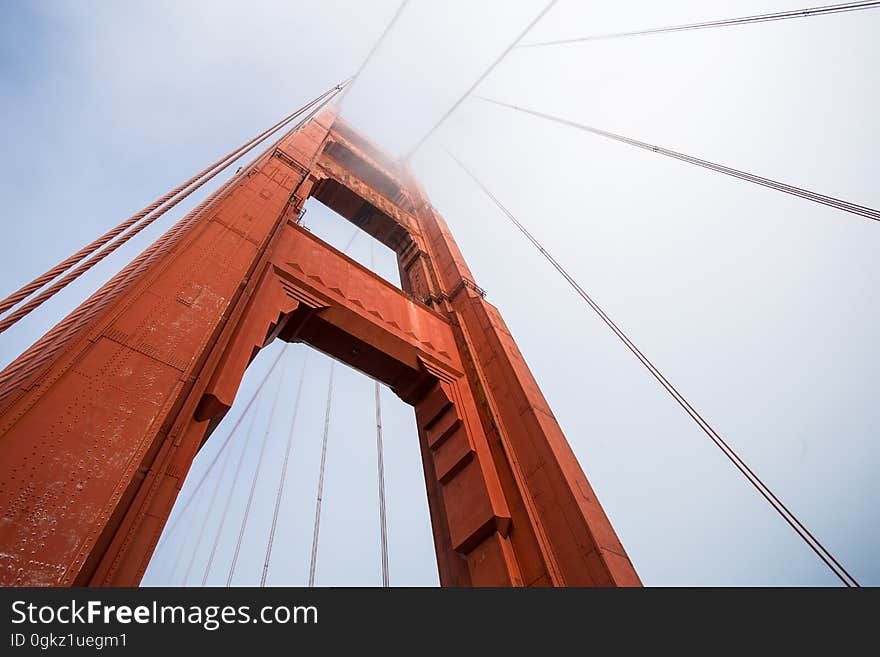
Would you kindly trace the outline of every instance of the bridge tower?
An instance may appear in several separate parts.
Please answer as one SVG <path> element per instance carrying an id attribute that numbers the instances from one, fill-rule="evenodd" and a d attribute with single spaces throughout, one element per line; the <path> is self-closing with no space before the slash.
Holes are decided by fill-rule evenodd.
<path id="1" fill-rule="evenodd" d="M 187 216 L 10 365 L 0 375 L 0 585 L 138 585 L 194 457 L 231 406 L 245 370 L 260 349 L 276 339 L 305 343 L 385 384 L 415 409 L 441 584 L 445 586 L 592 586 L 640 585 L 639 579 L 499 312 L 485 300 L 447 226 L 408 169 L 380 151 L 329 108 L 280 142 L 229 181 L 211 202 Z M 299 212 L 312 196 L 397 253 L 402 292 L 298 225 Z"/>

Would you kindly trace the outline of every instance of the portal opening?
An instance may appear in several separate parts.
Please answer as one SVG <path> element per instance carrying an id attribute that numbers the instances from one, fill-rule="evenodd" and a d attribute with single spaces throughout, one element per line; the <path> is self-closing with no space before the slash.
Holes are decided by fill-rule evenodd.
<path id="1" fill-rule="evenodd" d="M 379 533 L 375 381 L 307 345 L 276 340 L 261 350 L 247 369 L 233 405 L 195 459 L 142 581 L 142 586 L 225 586 L 237 549 L 239 553 L 230 582 L 233 586 L 258 585 L 262 576 L 288 441 L 292 436 L 266 582 L 267 586 L 305 586 L 308 580 L 318 478 L 331 366 L 334 370 L 316 574 L 317 586 L 381 586 Z M 438 586 L 439 581 L 417 428 L 412 408 L 381 383 L 380 391 L 391 586 Z M 253 499 L 248 510 L 247 501 L 254 481 Z"/>
<path id="2" fill-rule="evenodd" d="M 379 219 L 375 217 L 363 225 L 349 219 L 332 207 L 327 205 L 317 197 L 307 199 L 300 221 L 301 225 L 320 238 L 397 288 L 402 289 L 396 250 L 370 231 L 376 229 Z"/>

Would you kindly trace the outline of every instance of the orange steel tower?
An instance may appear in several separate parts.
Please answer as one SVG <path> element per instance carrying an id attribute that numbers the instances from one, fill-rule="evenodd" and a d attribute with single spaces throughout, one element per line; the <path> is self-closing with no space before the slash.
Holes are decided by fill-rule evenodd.
<path id="1" fill-rule="evenodd" d="M 213 201 L 192 212 L 0 374 L 0 583 L 7 585 L 138 585 L 195 455 L 230 408 L 246 368 L 260 349 L 276 339 L 305 343 L 384 383 L 415 408 L 441 583 L 445 586 L 611 586 L 641 583 L 498 310 L 485 301 L 448 228 L 406 167 L 388 157 L 341 119 L 332 107 L 280 142 L 229 181 Z M 403 291 L 397 289 L 297 224 L 302 205 L 312 196 L 397 253 Z"/>

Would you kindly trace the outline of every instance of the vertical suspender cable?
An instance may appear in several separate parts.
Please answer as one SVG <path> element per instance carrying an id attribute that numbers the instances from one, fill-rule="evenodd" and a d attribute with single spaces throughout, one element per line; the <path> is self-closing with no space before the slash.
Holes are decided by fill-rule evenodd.
<path id="1" fill-rule="evenodd" d="M 851 2 L 749 16 L 736 18 L 713 20 L 690 24 L 615 33 L 598 34 L 587 36 L 521 44 L 517 48 L 530 48 L 586 42 L 627 37 L 641 36 L 737 25 L 749 25 L 762 22 L 785 20 L 828 15 L 868 9 L 880 8 L 880 1 L 864 1 L 862 2 Z"/>
<path id="2" fill-rule="evenodd" d="M 328 387 L 323 434 L 322 449 L 319 471 L 318 489 L 317 490 L 313 539 L 310 561 L 309 586 L 313 588 L 315 580 L 322 500 L 326 466 L 326 460 L 328 441 L 335 365 L 335 361 L 331 361 L 329 375 Z M 347 254 L 355 240 L 362 230 L 356 227 L 343 250 Z"/>
<path id="3" fill-rule="evenodd" d="M 29 283 L 0 301 L 0 312 L 4 312 L 50 281 L 76 264 L 130 227 L 137 223 L 169 201 L 216 169 L 239 157 L 255 143 L 284 126 L 314 104 L 334 91 L 330 90 L 302 108 L 282 119 L 266 130 L 196 174 L 184 183 L 175 188 L 114 228 L 84 247 Z M 163 214 L 174 205 L 160 209 L 159 215 Z"/>
<path id="4" fill-rule="evenodd" d="M 239 457 L 234 474 L 232 482 L 230 485 L 220 520 L 212 545 L 208 560 L 203 573 L 201 585 L 204 587 L 212 567 L 213 563 L 231 503 L 236 485 L 240 475 L 241 469 L 247 449 L 251 439 L 259 404 L 252 413 L 247 432 Z"/>
<path id="5" fill-rule="evenodd" d="M 490 65 L 454 103 L 403 158 L 405 161 L 411 160 L 413 156 L 421 147 L 478 87 L 502 61 L 522 40 L 532 29 L 556 4 L 557 0 L 550 0 L 541 11 L 524 29 L 516 38 Z"/>
<path id="6" fill-rule="evenodd" d="M 384 465 L 380 385 L 376 380 L 375 385 L 375 407 L 377 438 L 377 470 L 380 526 L 380 542 L 382 587 L 389 587 L 389 566 L 387 536 L 386 503 L 384 475 Z M 370 241 L 370 266 L 372 270 L 375 266 L 374 255 L 374 242 Z"/>
<path id="7" fill-rule="evenodd" d="M 357 237 L 363 232 L 359 227 L 356 227 L 342 251 L 347 255 Z"/>
<path id="8" fill-rule="evenodd" d="M 245 509 L 242 518 L 238 538 L 227 577 L 226 586 L 230 587 L 233 578 L 253 501 L 255 491 L 264 458 L 266 447 L 269 441 L 274 417 L 283 384 L 285 365 L 287 361 L 284 361 L 278 377 L 278 382 L 269 415 L 260 450 Z M 285 343 L 282 352 L 286 352 L 289 343 Z"/>
<path id="9" fill-rule="evenodd" d="M 180 586 L 185 586 L 189 578 L 199 548 L 202 542 L 206 527 L 217 498 L 230 458 L 231 450 L 226 450 L 223 458 L 223 462 L 211 495 L 210 501 L 201 523 L 196 543 L 191 555 Z"/>
<path id="10" fill-rule="evenodd" d="M 8 297 L 2 304 L 7 309 L 52 279 L 48 277 L 57 270 L 59 274 L 64 272 L 63 266 L 69 267 L 81 261 L 87 255 L 94 254 L 27 302 L 19 308 L 0 320 L 0 332 L 4 331 L 55 295 L 150 225 L 165 213 L 220 173 L 239 157 L 248 152 L 270 136 L 293 121 L 296 117 L 318 103 L 325 98 L 329 98 L 343 88 L 344 83 L 335 87 L 249 142 L 227 157 L 225 162 L 206 176 L 194 181 L 194 185 L 174 198 L 167 200 L 163 206 L 150 216 L 138 214 L 108 233 L 41 276 Z M 98 246 L 104 245 L 125 228 L 129 229 L 126 233 L 96 253 Z"/>
<path id="11" fill-rule="evenodd" d="M 174 530 L 196 497 L 199 491 L 222 454 L 226 449 L 253 405 L 264 386 L 280 361 L 283 350 L 277 355 L 243 410 L 221 445 L 218 449 L 188 498 L 179 512 L 164 532 L 157 548 L 161 548 L 169 535 L 173 534 Z"/>
<path id="12" fill-rule="evenodd" d="M 377 460 L 380 527 L 380 540 L 382 575 L 382 587 L 389 587 L 389 564 L 388 555 L 384 473 L 381 408 L 380 399 L 380 384 L 375 381 L 375 402 L 377 437 Z"/>
<path id="13" fill-rule="evenodd" d="M 309 577 L 309 588 L 314 586 L 315 579 L 320 520 L 327 450 L 334 375 L 335 360 L 330 365 L 327 399 L 326 405 L 321 458 L 316 503 L 314 529 L 311 555 Z"/>
<path id="14" fill-rule="evenodd" d="M 308 357 L 308 350 L 303 361 L 300 377 L 295 398 L 293 412 L 290 424 L 283 463 L 277 491 L 274 509 L 260 583 L 260 587 L 265 587 L 266 583 L 280 508 L 287 472 L 294 433 L 305 376 Z"/>
<path id="15" fill-rule="evenodd" d="M 193 532 L 186 532 L 179 536 L 179 545 L 173 558 L 167 578 L 168 585 L 174 585 L 174 582 L 177 581 L 178 573 L 186 562 L 184 555 L 187 551 L 193 539 Z M 207 515 L 210 508 L 204 506 L 204 498 L 200 498 L 199 501 L 204 507 L 196 507 Z"/>

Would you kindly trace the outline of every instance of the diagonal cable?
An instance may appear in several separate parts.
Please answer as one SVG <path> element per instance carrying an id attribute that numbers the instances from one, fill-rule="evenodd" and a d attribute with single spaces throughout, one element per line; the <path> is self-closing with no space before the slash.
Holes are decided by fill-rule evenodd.
<path id="1" fill-rule="evenodd" d="M 564 268 L 480 180 L 457 157 L 451 156 L 474 182 L 494 203 L 498 208 L 545 258 L 648 370 L 740 472 L 807 545 L 847 587 L 859 587 L 858 583 L 823 544 L 813 535 L 733 449 L 707 422 L 657 368 Z"/>
<path id="2" fill-rule="evenodd" d="M 235 470 L 232 481 L 229 487 L 223 509 L 220 516 L 220 521 L 215 534 L 208 560 L 204 569 L 201 584 L 204 587 L 212 567 L 232 501 L 234 492 L 240 475 L 242 466 L 253 434 L 253 430 L 257 414 L 257 406 L 252 414 Z"/>
<path id="3" fill-rule="evenodd" d="M 828 15 L 861 10 L 880 8 L 880 1 L 865 1 L 844 3 L 735 18 L 715 20 L 682 25 L 623 32 L 594 35 L 589 36 L 520 44 L 516 48 L 530 48 L 578 43 L 629 37 L 651 35 L 729 26 L 748 25 L 757 23 Z"/>
<path id="4" fill-rule="evenodd" d="M 876 221 L 880 221 L 880 210 L 869 207 L 795 186 L 699 158 L 666 148 L 637 140 L 618 134 L 596 128 L 570 120 L 477 95 L 472 96 L 482 101 L 511 109 L 589 133 L 610 139 L 705 168 L 782 192 L 831 207 Z"/>

